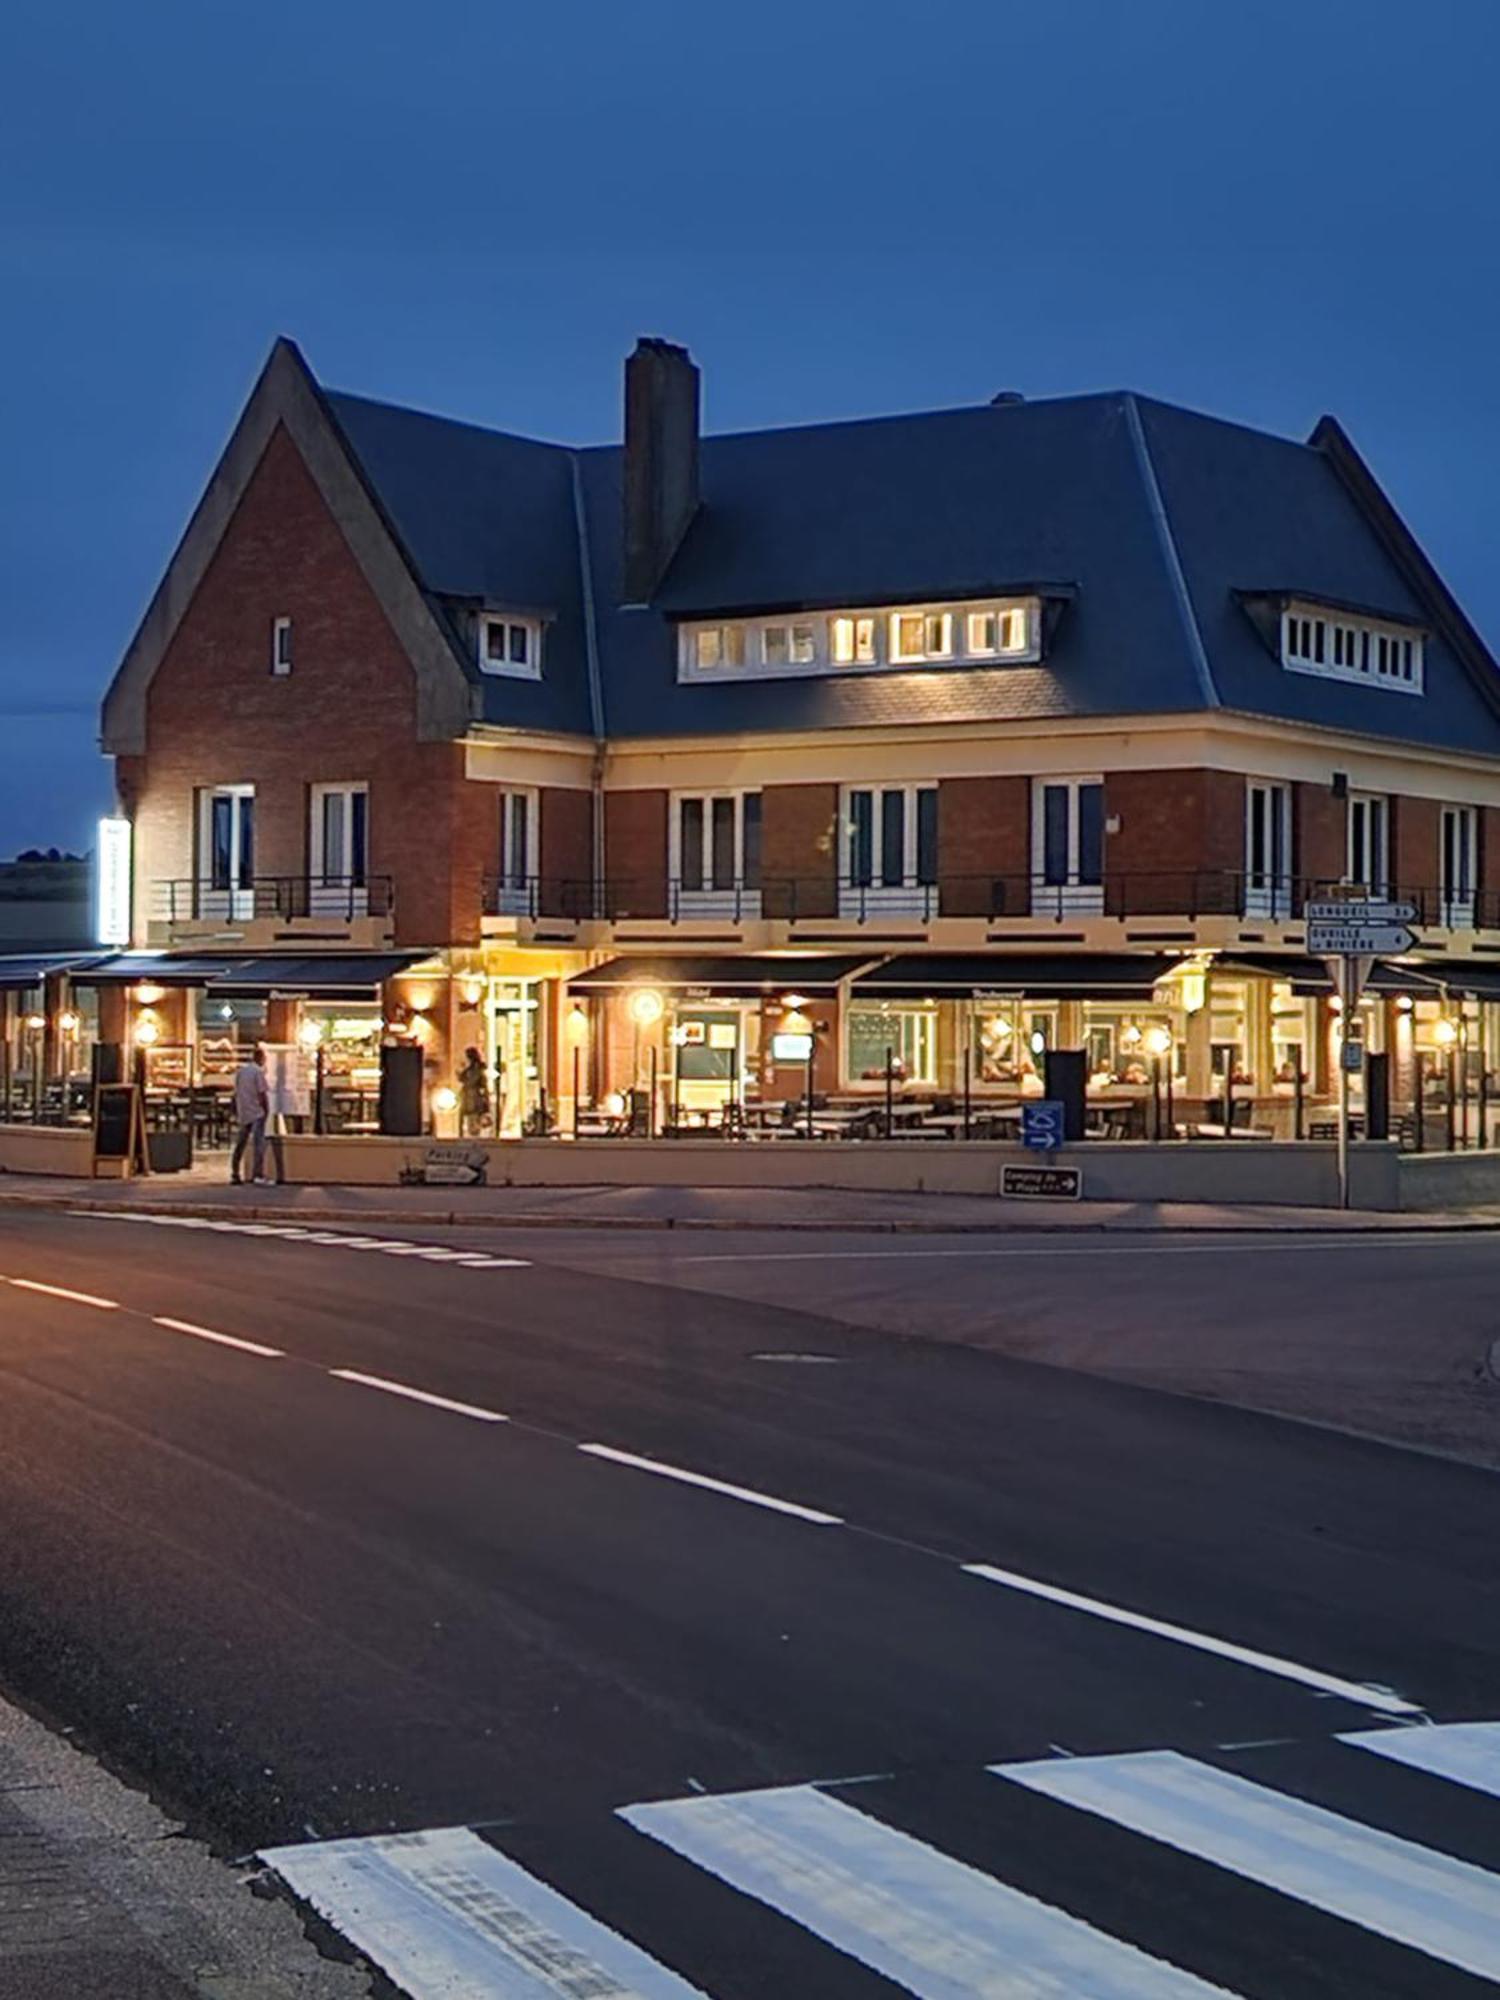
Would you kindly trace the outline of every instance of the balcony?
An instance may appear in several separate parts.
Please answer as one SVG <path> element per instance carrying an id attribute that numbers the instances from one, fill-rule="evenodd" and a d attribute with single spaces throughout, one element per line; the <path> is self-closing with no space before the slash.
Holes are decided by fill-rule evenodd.
<path id="1" fill-rule="evenodd" d="M 385 933 L 395 912 L 392 877 L 368 875 L 358 877 L 312 876 L 259 876 L 230 885 L 197 878 L 158 880 L 150 885 L 147 915 L 152 930 L 174 937 L 209 928 L 278 927 L 304 923 L 350 931 L 366 921 Z"/>

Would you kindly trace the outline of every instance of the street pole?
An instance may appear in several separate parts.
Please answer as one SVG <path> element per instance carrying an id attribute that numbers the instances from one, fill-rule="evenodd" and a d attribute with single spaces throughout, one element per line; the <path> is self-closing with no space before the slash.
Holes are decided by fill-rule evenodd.
<path id="1" fill-rule="evenodd" d="M 1347 1209 L 1350 1205 L 1349 1169 L 1350 1075 L 1347 1058 L 1356 984 L 1356 961 L 1346 954 L 1341 962 L 1340 987 L 1341 1011 L 1341 1036 L 1339 1052 L 1339 1108 L 1337 1154 L 1337 1171 L 1340 1208 Z"/>

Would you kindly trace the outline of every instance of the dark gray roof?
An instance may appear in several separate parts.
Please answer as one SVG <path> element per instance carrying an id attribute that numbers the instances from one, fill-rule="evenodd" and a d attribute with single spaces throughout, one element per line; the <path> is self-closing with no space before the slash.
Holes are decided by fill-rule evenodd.
<path id="1" fill-rule="evenodd" d="M 1464 664 L 1434 627 L 1434 616 L 1325 451 L 1132 395 L 1111 393 L 703 439 L 700 511 L 650 607 L 621 609 L 621 447 L 572 450 L 336 393 L 327 399 L 365 475 L 434 601 L 483 600 L 551 614 L 542 682 L 483 678 L 454 636 L 488 721 L 592 732 L 582 575 L 586 561 L 594 598 L 605 727 L 612 737 L 1192 711 L 1218 706 L 1371 735 L 1500 754 L 1500 675 Z M 1067 591 L 1043 664 L 678 684 L 674 622 L 687 616 L 1045 590 Z M 1301 591 L 1427 627 L 1425 696 L 1285 672 L 1258 633 L 1239 595 Z M 574 483 L 582 502 L 586 549 L 581 551 Z"/>

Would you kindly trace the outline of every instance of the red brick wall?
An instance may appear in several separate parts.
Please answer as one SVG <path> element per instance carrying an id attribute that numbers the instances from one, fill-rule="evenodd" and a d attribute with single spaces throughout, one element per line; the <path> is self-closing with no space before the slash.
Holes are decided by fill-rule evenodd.
<path id="1" fill-rule="evenodd" d="M 938 838 L 941 908 L 944 916 L 1024 915 L 1029 910 L 1030 842 L 1030 781 L 1023 776 L 944 779 L 939 783 Z"/>
<path id="2" fill-rule="evenodd" d="M 613 915 L 638 917 L 664 917 L 667 913 L 668 837 L 668 793 L 663 790 L 646 791 L 612 791 L 605 794 L 605 873 Z"/>
<path id="3" fill-rule="evenodd" d="M 307 873 L 310 789 L 315 783 L 366 782 L 370 792 L 370 870 L 394 881 L 397 940 L 414 946 L 478 940 L 480 883 L 495 868 L 494 789 L 465 779 L 461 745 L 415 740 L 415 681 L 409 662 L 291 439 L 276 431 L 151 684 L 147 705 L 147 754 L 119 760 L 118 783 L 136 821 L 138 882 L 191 878 L 195 868 L 195 792 L 218 783 L 252 783 L 256 789 L 256 873 L 300 877 Z M 272 621 L 280 615 L 292 618 L 293 671 L 283 678 L 270 673 Z"/>
<path id="4" fill-rule="evenodd" d="M 762 795 L 762 858 L 763 908 L 767 916 L 827 917 L 837 914 L 838 834 L 839 787 L 835 784 L 813 783 L 767 786 Z"/>
<path id="5" fill-rule="evenodd" d="M 1297 782 L 1294 794 L 1294 852 L 1296 873 L 1311 884 L 1342 881 L 1348 864 L 1347 799 L 1335 798 L 1326 783 Z"/>
<path id="6" fill-rule="evenodd" d="M 1434 897 L 1440 885 L 1440 806 L 1438 801 L 1402 796 L 1391 800 L 1391 873 L 1393 886 L 1405 892 L 1426 892 L 1429 899 Z"/>
<path id="7" fill-rule="evenodd" d="M 546 915 L 582 916 L 592 907 L 588 899 L 593 867 L 593 797 L 590 791 L 556 787 L 543 787 L 539 799 L 539 908 Z"/>
<path id="8" fill-rule="evenodd" d="M 1500 888 L 1500 807 L 1484 806 L 1480 811 L 1478 821 L 1479 867 L 1479 885 L 1487 900 L 1481 912 L 1482 921 L 1493 922 L 1500 904 L 1496 899 Z"/>
<path id="9" fill-rule="evenodd" d="M 1206 769 L 1111 772 L 1105 775 L 1105 818 L 1119 818 L 1119 831 L 1105 838 L 1106 908 L 1114 914 L 1164 914 L 1225 913 L 1237 909 L 1241 877 L 1245 863 L 1245 780 L 1242 775 Z"/>

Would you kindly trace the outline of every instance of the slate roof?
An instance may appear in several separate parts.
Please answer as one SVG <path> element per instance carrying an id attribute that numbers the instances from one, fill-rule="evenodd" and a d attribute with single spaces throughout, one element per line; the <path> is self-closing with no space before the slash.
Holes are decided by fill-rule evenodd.
<path id="1" fill-rule="evenodd" d="M 1500 756 L 1500 673 L 1483 661 L 1478 679 L 1435 629 L 1433 616 L 1324 450 L 1121 392 L 704 438 L 700 455 L 701 508 L 650 607 L 621 609 L 621 447 L 572 450 L 337 393 L 324 392 L 348 444 L 434 600 L 472 599 L 547 610 L 553 619 L 541 683 L 483 677 L 461 649 L 487 721 L 592 734 L 582 572 L 592 583 L 605 727 L 611 737 L 1188 712 L 1216 706 L 1357 733 Z M 690 616 L 1016 592 L 1053 585 L 1071 592 L 1040 666 L 961 667 L 679 685 L 673 621 Z M 1236 593 L 1302 591 L 1428 627 L 1424 697 L 1286 672 L 1258 635 Z"/>

